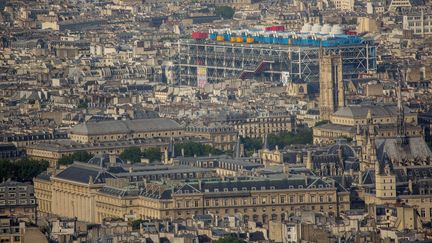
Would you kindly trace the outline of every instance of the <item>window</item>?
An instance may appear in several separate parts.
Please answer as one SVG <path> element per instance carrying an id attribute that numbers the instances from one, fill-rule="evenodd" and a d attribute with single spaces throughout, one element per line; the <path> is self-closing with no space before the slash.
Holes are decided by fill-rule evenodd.
<path id="1" fill-rule="evenodd" d="M 205 203 L 206 206 L 210 206 L 210 200 L 206 200 Z"/>
<path id="2" fill-rule="evenodd" d="M 285 196 L 280 196 L 280 203 L 283 203 L 281 204 L 285 203 Z"/>
<path id="3" fill-rule="evenodd" d="M 257 204 L 257 198 L 255 197 L 253 198 L 252 199 L 252 204 L 255 205 Z"/>

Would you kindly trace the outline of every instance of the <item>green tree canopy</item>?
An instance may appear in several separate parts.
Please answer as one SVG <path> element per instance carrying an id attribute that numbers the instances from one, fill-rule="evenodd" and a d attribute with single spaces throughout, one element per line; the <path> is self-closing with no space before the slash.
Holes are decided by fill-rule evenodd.
<path id="1" fill-rule="evenodd" d="M 241 137 L 240 141 L 243 145 L 247 156 L 251 156 L 252 155 L 254 151 L 261 149 L 263 146 L 262 139 L 260 138 Z"/>
<path id="2" fill-rule="evenodd" d="M 195 155 L 200 156 L 209 155 L 207 154 L 218 155 L 223 154 L 224 152 L 218 149 L 216 149 L 209 145 L 195 142 L 185 142 L 181 143 L 175 144 L 175 151 L 176 155 L 181 155 L 182 148 L 184 151 L 184 155 L 187 156 L 193 156 Z"/>
<path id="3" fill-rule="evenodd" d="M 216 240 L 215 243 L 246 243 L 246 241 L 240 239 L 232 236 L 228 236 L 230 237 L 226 237 Z"/>
<path id="4" fill-rule="evenodd" d="M 82 162 L 88 162 L 93 156 L 92 154 L 86 151 L 78 151 L 71 154 L 62 156 L 58 161 L 58 164 L 61 165 L 67 165 L 71 164 L 75 161 Z"/>
<path id="5" fill-rule="evenodd" d="M 78 108 L 80 108 L 84 109 L 88 108 L 88 102 L 86 101 L 80 101 L 79 105 L 78 103 Z"/>
<path id="6" fill-rule="evenodd" d="M 160 148 L 153 147 L 155 148 L 148 148 L 142 151 L 142 157 L 147 159 L 151 162 L 158 161 L 161 159 L 162 154 Z"/>
<path id="7" fill-rule="evenodd" d="M 145 221 L 141 219 L 138 219 L 133 221 L 132 220 L 131 225 L 133 230 L 139 230 L 140 228 L 140 224 Z"/>
<path id="8" fill-rule="evenodd" d="M 122 152 L 119 157 L 124 160 L 127 160 L 133 163 L 139 163 L 141 160 L 141 152 L 140 148 L 136 147 L 129 147 Z"/>
<path id="9" fill-rule="evenodd" d="M 269 147 L 270 149 L 274 149 L 276 145 L 280 148 L 282 148 L 288 145 L 297 144 L 311 144 L 313 140 L 313 136 L 312 131 L 311 129 L 306 128 L 300 130 L 296 133 L 288 132 L 283 132 L 279 134 L 269 134 L 268 137 L 268 141 Z"/>
<path id="10" fill-rule="evenodd" d="M 133 163 L 137 163 L 141 162 L 141 158 L 145 158 L 149 160 L 150 162 L 159 161 L 161 158 L 161 154 L 160 148 L 155 147 L 144 149 L 142 152 L 139 147 L 131 147 L 126 149 L 120 154 L 120 158 L 124 160 L 127 160 Z"/>
<path id="11" fill-rule="evenodd" d="M 0 176 L 1 181 L 9 179 L 24 182 L 32 181 L 32 179 L 42 172 L 48 168 L 49 164 L 47 161 L 41 161 L 24 158 L 16 161 L 0 160 Z"/>
<path id="12" fill-rule="evenodd" d="M 232 19 L 235 13 L 235 11 L 232 7 L 228 6 L 217 6 L 215 10 L 215 15 L 220 16 L 224 19 Z"/>

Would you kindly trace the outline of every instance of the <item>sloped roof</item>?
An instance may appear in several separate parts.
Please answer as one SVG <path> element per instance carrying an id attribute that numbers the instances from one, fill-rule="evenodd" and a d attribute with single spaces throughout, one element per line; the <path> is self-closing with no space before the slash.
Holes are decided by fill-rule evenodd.
<path id="1" fill-rule="evenodd" d="M 393 105 L 355 105 L 351 106 L 347 106 L 340 109 L 336 111 L 333 115 L 336 116 L 354 118 L 366 118 L 369 110 L 371 110 L 372 116 L 373 117 L 391 117 L 396 116 L 398 112 L 397 110 L 397 106 Z M 410 113 L 410 109 L 407 107 L 404 108 L 404 113 L 406 114 Z"/>
<path id="2" fill-rule="evenodd" d="M 108 172 L 104 169 L 93 166 L 80 163 L 75 163 L 70 166 L 55 176 L 57 178 L 85 184 L 89 183 L 90 178 L 92 178 L 92 184 L 101 184 L 105 183 L 106 178 L 116 178 L 114 175 Z"/>
<path id="3" fill-rule="evenodd" d="M 154 131 L 173 130 L 182 128 L 180 127 L 182 126 L 175 121 L 170 119 L 160 118 L 154 118 L 150 119 L 123 120 L 107 121 L 103 121 L 83 123 L 77 125 L 72 128 L 71 132 L 72 134 L 89 135 L 120 134 L 131 133 L 139 132 Z"/>
<path id="4" fill-rule="evenodd" d="M 418 159 L 423 160 L 427 160 L 428 158 L 432 158 L 432 153 L 428 146 L 422 137 L 407 137 L 408 144 L 401 144 L 398 138 L 375 139 L 377 140 L 375 142 L 377 149 L 378 160 L 383 161 L 386 155 L 392 161 L 402 162 L 403 160 L 407 160 L 412 161 Z"/>

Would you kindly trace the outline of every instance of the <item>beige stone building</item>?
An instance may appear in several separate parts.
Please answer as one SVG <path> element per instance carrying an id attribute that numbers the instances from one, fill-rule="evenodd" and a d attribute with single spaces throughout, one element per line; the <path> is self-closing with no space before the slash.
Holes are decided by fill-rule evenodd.
<path id="1" fill-rule="evenodd" d="M 34 190 L 32 185 L 24 183 L 13 181 L 6 181 L 0 184 L 0 217 L 12 217 L 20 219 L 26 221 L 35 223 L 37 220 L 37 208 L 36 199 L 34 195 Z"/>
<path id="2" fill-rule="evenodd" d="M 181 126 L 174 120 L 162 118 L 154 118 L 152 119 L 120 120 L 95 122 L 88 122 L 76 125 L 70 131 L 69 136 L 71 140 L 81 143 L 95 143 L 111 141 L 142 139 L 160 137 L 177 137 L 182 136 L 183 130 Z"/>
<path id="3" fill-rule="evenodd" d="M 344 11 L 354 11 L 354 5 L 355 1 L 353 0 L 332 0 L 333 4 L 335 5 L 336 9 Z"/>
<path id="4" fill-rule="evenodd" d="M 397 106 L 393 105 L 373 105 L 355 105 L 342 108 L 330 115 L 329 119 L 331 123 L 324 124 L 313 128 L 313 140 L 315 144 L 328 143 L 333 143 L 335 139 L 343 137 L 347 138 L 356 139 L 356 134 L 360 132 L 360 128 L 368 125 L 368 120 L 377 128 L 377 137 L 395 137 L 397 132 L 395 128 L 395 125 L 397 121 L 398 113 Z M 411 112 L 406 108 L 404 111 L 404 119 L 407 124 L 407 135 L 414 136 L 421 136 L 422 132 L 421 128 L 417 126 L 417 113 Z"/>
<path id="5" fill-rule="evenodd" d="M 239 135 L 243 137 L 262 138 L 267 134 L 282 132 L 292 132 L 295 128 L 295 120 L 293 116 L 286 112 L 272 112 L 272 113 L 255 116 L 236 116 L 230 117 L 226 120 L 225 124 L 234 127 L 238 131 Z"/>
<path id="6" fill-rule="evenodd" d="M 130 180 L 138 179 L 138 174 L 131 173 L 129 177 L 124 177 L 123 173 L 117 174 L 96 166 L 80 164 L 72 166 L 65 170 L 50 177 L 40 176 L 34 180 L 36 197 L 40 202 L 39 211 L 43 214 L 53 214 L 65 217 L 78 217 L 78 220 L 97 223 L 108 217 L 122 217 L 149 219 L 188 219 L 199 214 L 212 214 L 220 216 L 227 216 L 242 215 L 242 219 L 246 222 L 250 220 L 266 223 L 270 220 L 283 220 L 298 210 L 311 210 L 317 212 L 327 212 L 332 214 L 350 209 L 349 192 L 332 180 L 315 177 L 309 177 L 301 176 L 270 180 L 266 179 L 241 179 L 236 180 L 204 179 L 191 182 L 168 183 L 137 181 L 134 185 L 130 184 Z"/>
<path id="7" fill-rule="evenodd" d="M 212 146 L 217 149 L 225 151 L 234 151 L 236 145 L 238 133 L 233 127 L 221 125 L 211 125 L 207 126 L 191 125 L 193 126 L 186 127 L 184 132 L 184 136 L 198 137 L 206 139 L 212 142 Z"/>
<path id="8" fill-rule="evenodd" d="M 162 152 L 169 147 L 170 139 L 165 138 L 163 139 L 149 139 L 143 140 L 121 141 L 112 142 L 90 143 L 84 144 L 69 140 L 59 140 L 34 144 L 32 145 L 26 146 L 26 153 L 29 158 L 40 160 L 45 160 L 50 162 L 50 167 L 55 168 L 59 159 L 66 155 L 69 155 L 81 151 L 86 151 L 94 155 L 102 155 L 106 154 L 119 155 L 126 149 L 132 147 L 137 147 L 143 150 L 149 148 L 160 148 Z M 196 139 L 197 142 L 205 142 L 205 141 Z"/>

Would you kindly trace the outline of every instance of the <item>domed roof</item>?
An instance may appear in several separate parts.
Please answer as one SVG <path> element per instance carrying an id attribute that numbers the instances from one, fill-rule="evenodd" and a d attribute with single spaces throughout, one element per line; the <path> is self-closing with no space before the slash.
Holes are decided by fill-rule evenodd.
<path id="1" fill-rule="evenodd" d="M 101 154 L 103 155 L 96 155 L 87 162 L 89 164 L 96 165 L 100 167 L 106 168 L 110 166 L 122 164 L 125 164 L 125 162 L 120 158 L 118 156 L 106 154 Z"/>

